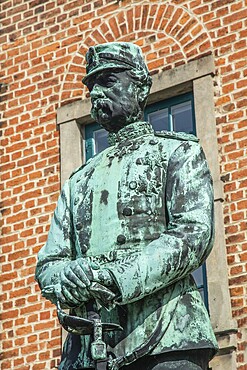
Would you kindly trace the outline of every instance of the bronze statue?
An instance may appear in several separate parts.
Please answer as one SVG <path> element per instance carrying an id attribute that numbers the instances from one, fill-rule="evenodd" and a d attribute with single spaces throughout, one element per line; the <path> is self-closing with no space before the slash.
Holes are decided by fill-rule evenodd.
<path id="1" fill-rule="evenodd" d="M 128 370 L 205 369 L 217 350 L 217 344 L 206 309 L 191 274 L 204 262 L 212 248 L 214 231 L 212 181 L 205 157 L 196 137 L 182 133 L 161 132 L 155 133 L 149 123 L 143 121 L 143 112 L 151 85 L 151 78 L 139 48 L 132 43 L 111 43 L 90 47 L 87 56 L 87 74 L 83 81 L 90 91 L 93 118 L 109 132 L 110 146 L 73 173 L 64 186 L 54 216 L 46 245 L 39 252 L 36 276 L 44 296 L 57 305 L 60 321 L 69 332 L 64 348 L 59 370 L 86 369 L 124 369 Z M 70 316 L 64 313 L 61 308 L 70 308 Z"/>

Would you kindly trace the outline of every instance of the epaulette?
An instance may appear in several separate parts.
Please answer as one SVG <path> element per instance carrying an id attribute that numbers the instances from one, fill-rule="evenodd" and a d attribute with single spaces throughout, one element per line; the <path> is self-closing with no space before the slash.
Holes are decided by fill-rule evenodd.
<path id="1" fill-rule="evenodd" d="M 69 180 L 71 178 L 84 167 L 85 167 L 86 164 L 84 164 L 80 166 L 73 171 L 69 177 Z"/>
<path id="2" fill-rule="evenodd" d="M 157 131 L 159 132 L 155 132 L 155 136 L 156 136 L 173 139 L 185 141 L 190 141 L 199 142 L 199 140 L 195 135 L 186 133 L 184 132 L 165 131 Z"/>

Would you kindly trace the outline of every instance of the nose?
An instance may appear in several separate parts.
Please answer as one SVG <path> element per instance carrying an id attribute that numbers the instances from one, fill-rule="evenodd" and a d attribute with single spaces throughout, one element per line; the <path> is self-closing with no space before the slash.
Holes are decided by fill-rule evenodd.
<path id="1" fill-rule="evenodd" d="M 90 93 L 90 97 L 93 99 L 100 98 L 105 98 L 105 93 L 104 95 L 103 89 L 100 85 L 96 84 L 95 83 Z"/>

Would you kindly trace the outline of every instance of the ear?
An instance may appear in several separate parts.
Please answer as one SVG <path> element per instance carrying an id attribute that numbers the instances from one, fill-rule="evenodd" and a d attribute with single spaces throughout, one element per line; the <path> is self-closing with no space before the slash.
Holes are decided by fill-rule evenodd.
<path id="1" fill-rule="evenodd" d="M 140 86 L 140 89 L 138 97 L 139 101 L 141 107 L 144 105 L 149 94 L 150 89 L 150 85 L 146 84 L 142 84 L 142 86 Z"/>

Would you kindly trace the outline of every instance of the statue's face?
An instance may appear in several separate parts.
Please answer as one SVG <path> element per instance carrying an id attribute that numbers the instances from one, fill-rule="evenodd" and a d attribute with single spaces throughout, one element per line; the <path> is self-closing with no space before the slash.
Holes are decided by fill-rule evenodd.
<path id="1" fill-rule="evenodd" d="M 94 75 L 87 83 L 90 93 L 92 105 L 91 114 L 93 118 L 109 132 L 116 132 L 123 127 L 141 119 L 143 113 L 139 105 L 138 96 L 139 88 L 133 78 L 130 77 L 125 70 L 116 71 L 105 70 Z"/>

